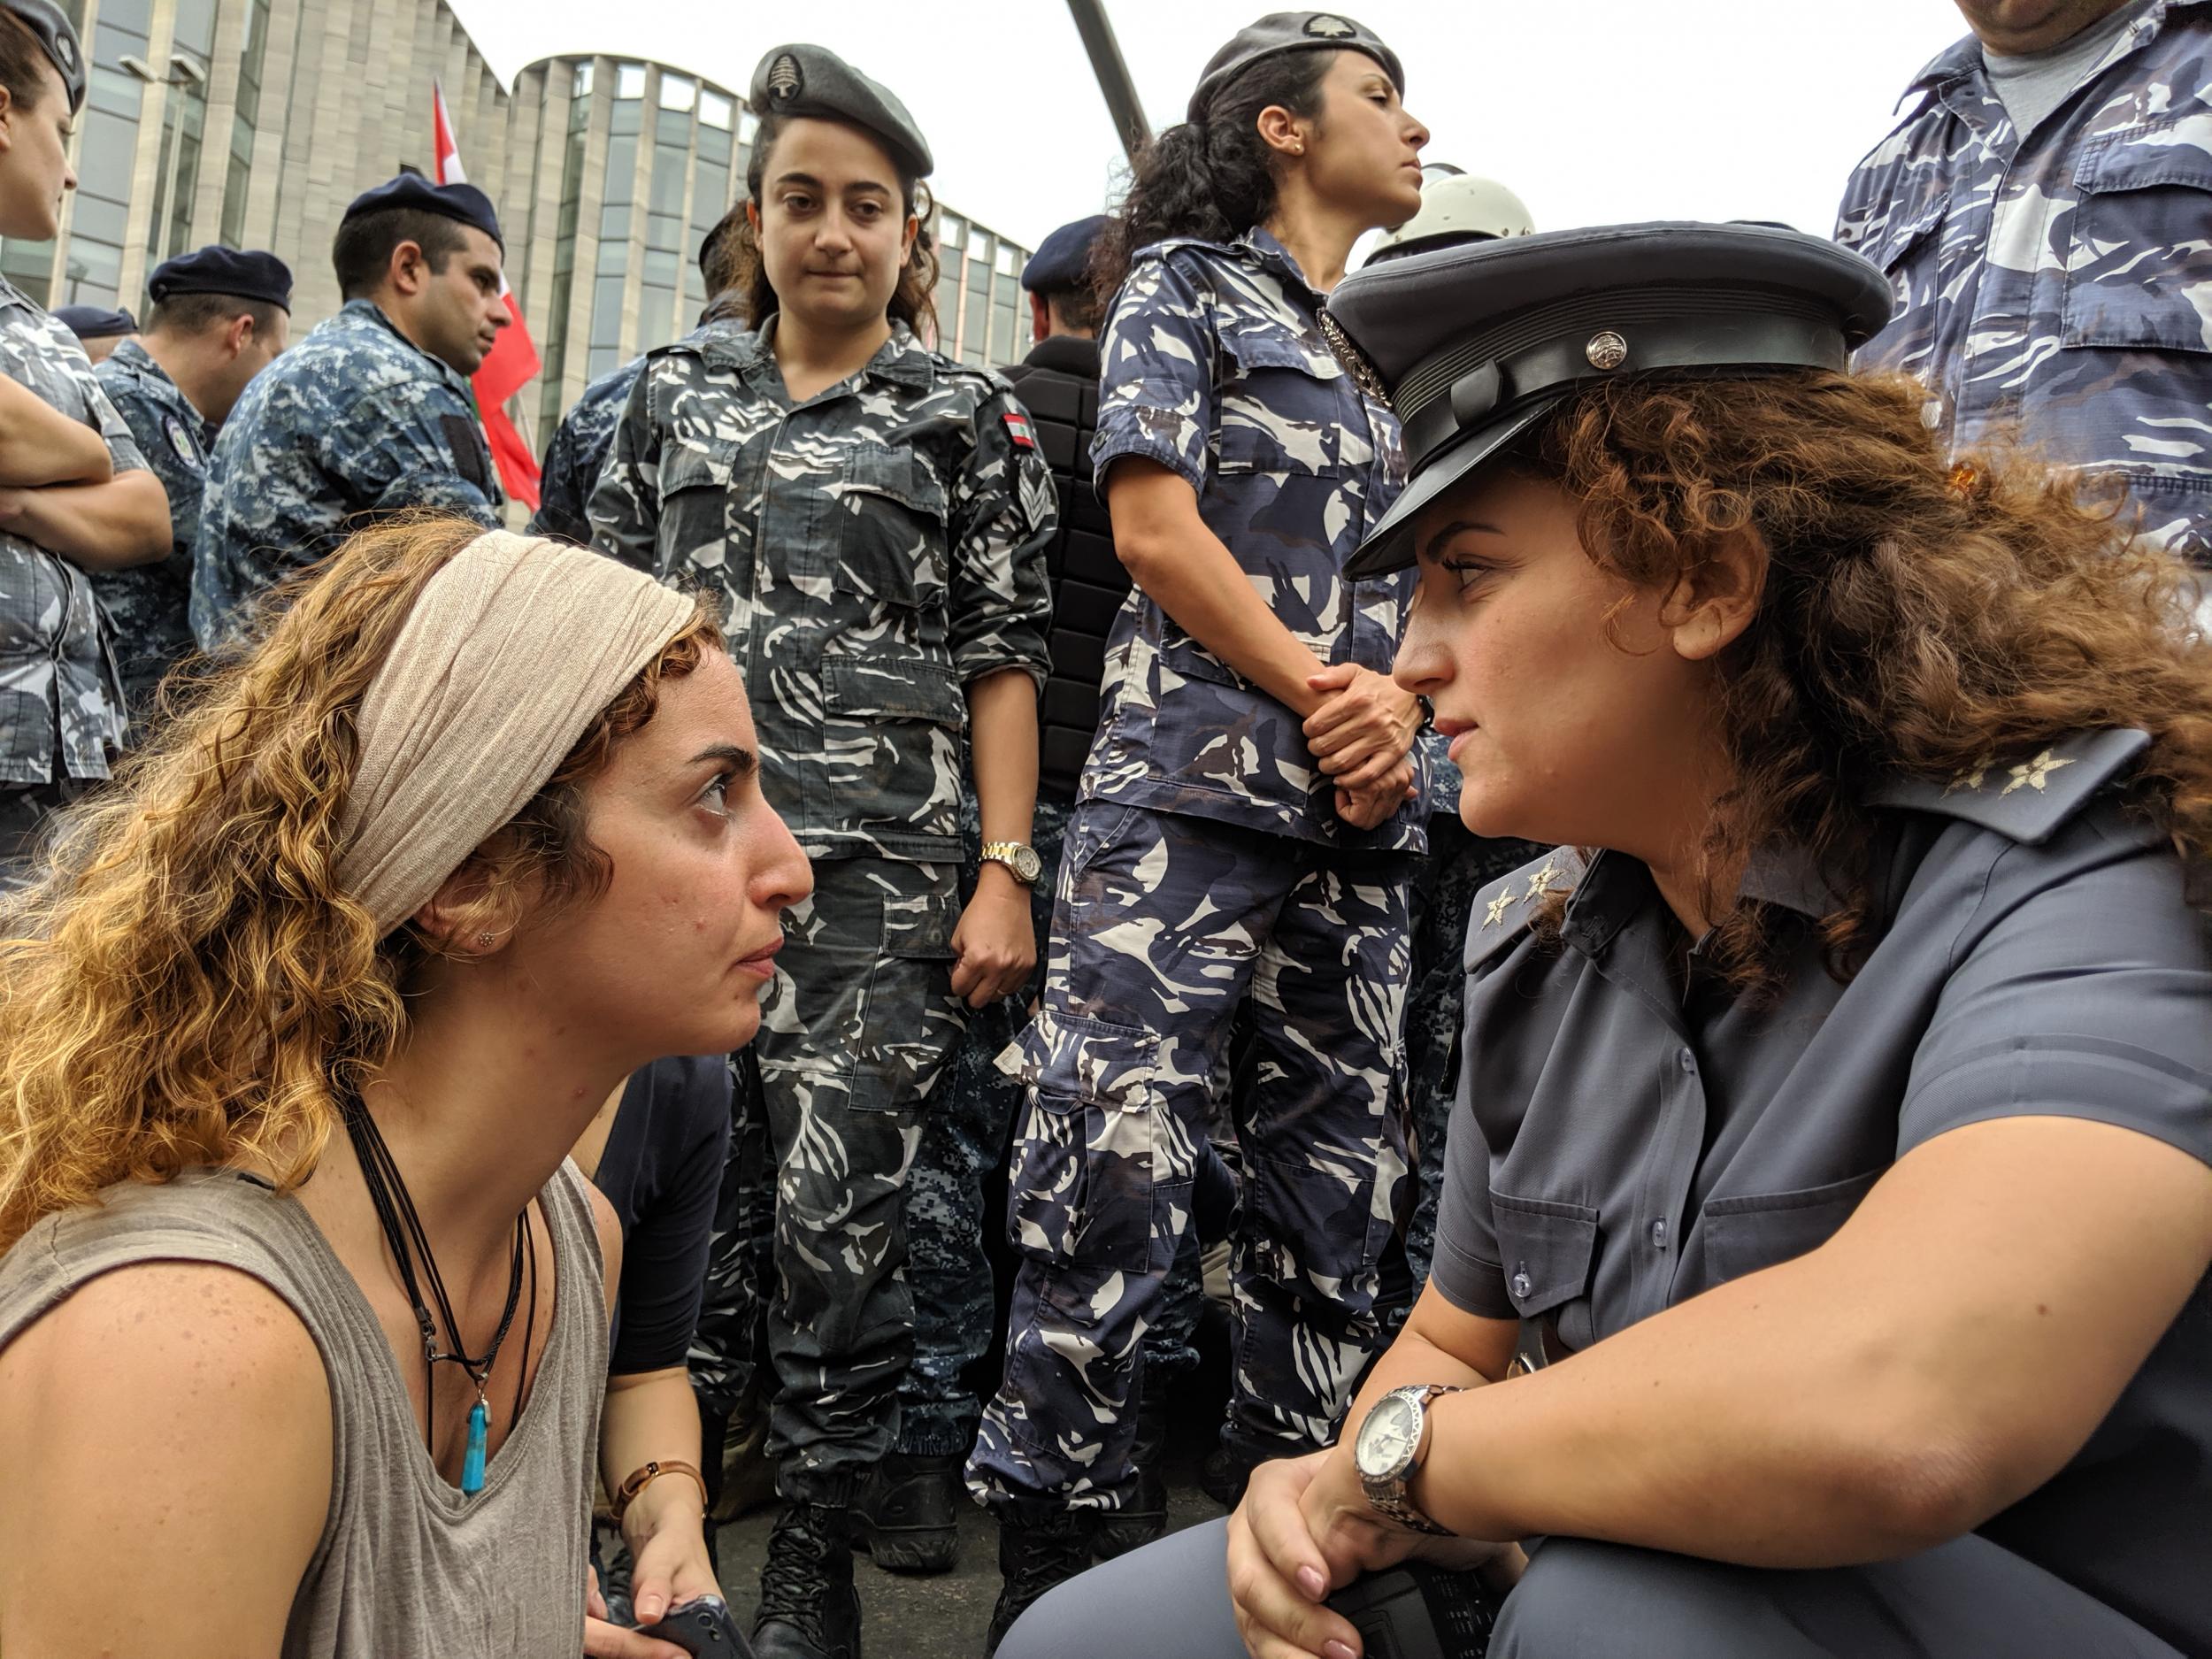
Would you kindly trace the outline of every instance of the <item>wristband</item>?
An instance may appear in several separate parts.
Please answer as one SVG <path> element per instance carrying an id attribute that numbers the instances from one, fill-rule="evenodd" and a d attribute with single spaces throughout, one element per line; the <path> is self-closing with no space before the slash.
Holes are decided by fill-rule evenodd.
<path id="1" fill-rule="evenodd" d="M 687 1476 L 698 1485 L 702 1497 L 703 1513 L 710 1502 L 704 1478 L 695 1465 L 679 1460 L 649 1460 L 625 1479 L 611 1500 L 611 1518 L 618 1526 L 630 1505 L 651 1481 L 664 1474 L 679 1473 Z"/>

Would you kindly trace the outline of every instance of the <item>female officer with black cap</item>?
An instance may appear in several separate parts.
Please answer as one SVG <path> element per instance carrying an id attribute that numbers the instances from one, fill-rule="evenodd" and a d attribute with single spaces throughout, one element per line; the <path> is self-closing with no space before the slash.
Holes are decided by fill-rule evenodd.
<path id="1" fill-rule="evenodd" d="M 109 773 L 108 754 L 122 741 L 125 704 L 88 574 L 151 563 L 165 557 L 171 537 L 165 497 L 76 339 L 63 325 L 0 277 L 0 887 L 12 881 L 50 814 Z M 0 238 L 43 243 L 57 234 L 61 198 L 76 182 L 66 154 L 73 115 L 85 98 L 87 67 L 75 28 L 50 0 L 11 0 L 0 8 Z"/>
<path id="2" fill-rule="evenodd" d="M 2212 645 L 2174 624 L 2189 573 L 2024 461 L 1947 457 L 1909 380 L 1846 375 L 1846 354 L 1887 317 L 1879 273 L 1832 244 L 1770 227 L 1659 225 L 1553 234 L 1404 261 L 1348 285 L 1334 308 L 1402 411 L 1416 472 L 1361 566 L 1419 565 L 1420 595 L 1395 672 L 1452 737 L 1470 829 L 1569 844 L 1485 893 L 1470 941 L 1465 1064 L 1433 1277 L 1334 1449 L 1263 1469 L 1224 1533 L 1191 1532 L 1114 1563 L 1037 1611 L 1002 1652 L 1069 1659 L 1171 1643 L 1194 1656 L 1359 1654 L 1354 1625 L 1320 1604 L 1330 1586 L 1412 1555 L 1461 1561 L 1540 1536 L 1489 1649 L 1506 1657 L 2212 1653 L 2201 1548 L 2211 1523 L 2212 951 L 2196 910 L 2212 839 Z"/>
<path id="3" fill-rule="evenodd" d="M 754 1645 L 764 1659 L 858 1653 L 860 1624 L 847 1539 L 860 1484 L 890 1448 L 911 1333 L 902 1194 L 929 1090 L 973 1007 L 1024 984 L 1035 958 L 1026 885 L 1036 874 L 1028 839 L 1037 772 L 1037 686 L 1048 670 L 1046 549 L 1056 518 L 1052 482 L 1025 413 L 1001 380 L 924 348 L 936 271 L 925 230 L 929 150 L 898 99 L 825 49 L 794 44 L 763 58 L 748 100 L 764 119 L 753 142 L 740 257 L 754 332 L 713 331 L 653 353 L 632 395 L 588 512 L 602 549 L 668 579 L 705 580 L 726 594 L 732 649 L 760 710 L 764 787 L 816 864 L 815 896 L 791 912 L 759 1049 L 764 1102 L 779 1170 L 769 1338 L 779 1385 L 769 1435 L 786 1509 L 770 1541 Z M 957 898 L 962 740 L 971 742 L 987 863 L 965 909 Z"/>

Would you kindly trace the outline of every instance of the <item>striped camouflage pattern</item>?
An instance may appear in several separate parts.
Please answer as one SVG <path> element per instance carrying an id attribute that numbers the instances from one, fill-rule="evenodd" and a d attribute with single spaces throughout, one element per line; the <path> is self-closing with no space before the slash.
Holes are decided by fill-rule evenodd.
<path id="1" fill-rule="evenodd" d="M 646 363 L 641 356 L 622 365 L 590 383 L 562 419 L 545 452 L 541 468 L 540 502 L 527 526 L 528 534 L 588 546 L 592 539 L 587 509 L 632 390 Z"/>
<path id="2" fill-rule="evenodd" d="M 1325 664 L 1352 661 L 1389 672 L 1412 593 L 1412 572 L 1349 584 L 1340 570 L 1402 488 L 1405 462 L 1397 419 L 1363 393 L 1333 355 L 1317 326 L 1321 299 L 1273 236 L 1257 228 L 1231 245 L 1171 240 L 1141 250 L 1116 300 L 1103 340 L 1100 408 L 1093 456 L 1102 492 L 1116 460 L 1140 457 L 1176 472 L 1198 493 L 1200 512 L 1279 620 Z M 1306 747 L 1298 717 L 1198 643 L 1138 588 L 1125 602 L 1108 645 L 1102 724 L 1081 784 L 1081 795 L 1215 818 L 1310 841 L 1417 850 L 1425 843 L 1420 798 L 1371 833 L 1349 830 L 1335 816 L 1332 787 Z"/>
<path id="3" fill-rule="evenodd" d="M 116 659 L 130 708 L 142 716 L 166 671 L 196 649 L 188 620 L 192 565 L 213 430 L 138 339 L 126 339 L 94 371 L 168 496 L 173 549 L 165 562 L 93 575 L 92 583 L 111 626 Z"/>
<path id="4" fill-rule="evenodd" d="M 308 334 L 253 380 L 226 422 L 212 450 L 193 574 L 191 625 L 201 647 L 211 651 L 242 634 L 259 594 L 298 570 L 319 562 L 373 517 L 412 508 L 452 512 L 495 528 L 504 499 L 467 378 L 407 341 L 372 302 L 357 298 Z"/>
<path id="5" fill-rule="evenodd" d="M 1962 450 L 2016 434 L 2048 457 L 2126 483 L 2151 535 L 2200 563 L 2212 563 L 2212 266 L 2206 250 L 2212 213 L 2212 4 L 2204 0 L 2158 0 L 2126 27 L 2076 90 L 2025 139 L 2016 132 L 1970 36 L 1936 58 L 1908 88 L 1895 129 L 1858 165 L 1840 207 L 1836 238 L 1884 266 L 1900 309 L 1888 327 L 1857 354 L 1858 367 L 1900 369 L 1922 378 L 1933 396 L 1932 414 Z"/>
<path id="6" fill-rule="evenodd" d="M 1050 475 L 1038 450 L 1021 445 L 1027 417 L 998 375 L 963 367 L 922 347 L 902 324 L 859 375 L 795 406 L 775 363 L 772 318 L 764 333 L 717 329 L 652 352 L 626 406 L 589 510 L 595 546 L 665 580 L 715 586 L 726 598 L 728 642 L 746 680 L 764 753 L 766 794 L 810 856 L 879 856 L 956 863 L 967 683 L 998 670 L 1019 666 L 1041 684 L 1048 668 L 1045 632 L 1050 608 L 1045 557 L 1057 514 Z"/>
<path id="7" fill-rule="evenodd" d="M 49 782 L 58 775 L 95 780 L 109 776 L 108 750 L 122 740 L 124 703 L 103 634 L 102 619 L 90 580 L 73 564 L 17 534 L 0 530 L 0 785 Z M 128 426 L 104 390 L 81 346 L 67 328 L 0 278 L 0 370 L 63 412 L 101 431 L 118 473 L 146 466 Z"/>

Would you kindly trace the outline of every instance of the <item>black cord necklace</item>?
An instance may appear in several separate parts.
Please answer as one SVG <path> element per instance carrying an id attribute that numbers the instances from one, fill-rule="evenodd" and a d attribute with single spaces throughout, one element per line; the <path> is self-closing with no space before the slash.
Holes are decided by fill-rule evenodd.
<path id="1" fill-rule="evenodd" d="M 359 1162 L 364 1181 L 418 1323 L 426 1357 L 426 1435 L 434 1457 L 435 1364 L 449 1362 L 460 1367 L 476 1386 L 477 1400 L 471 1411 L 460 1490 L 472 1496 L 483 1487 L 489 1417 L 486 1393 L 490 1373 L 513 1320 L 521 1296 L 526 1260 L 529 1261 L 533 1304 L 525 1334 L 525 1371 L 531 1331 L 534 1323 L 534 1263 L 527 1207 L 518 1216 L 507 1296 L 497 1330 L 481 1356 L 470 1356 L 464 1349 L 457 1317 L 411 1195 L 377 1125 L 357 1096 L 349 1093 L 342 1099 L 342 1117 Z M 416 1269 L 418 1257 L 453 1348 L 446 1352 L 440 1349 L 436 1326 L 422 1296 Z M 518 1378 L 515 1409 L 519 1416 L 522 1391 Z"/>

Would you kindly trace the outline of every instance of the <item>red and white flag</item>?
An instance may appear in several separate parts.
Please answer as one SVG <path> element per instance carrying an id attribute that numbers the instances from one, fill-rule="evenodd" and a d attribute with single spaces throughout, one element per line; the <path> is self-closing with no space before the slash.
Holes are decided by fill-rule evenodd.
<path id="1" fill-rule="evenodd" d="M 510 495 L 534 511 L 539 503 L 540 471 L 535 458 L 517 426 L 510 404 L 523 386 L 541 372 L 541 360 L 519 308 L 503 273 L 500 294 L 512 321 L 498 331 L 494 345 L 472 379 L 479 409 L 503 485 Z M 466 182 L 442 88 L 434 81 L 434 184 Z"/>

